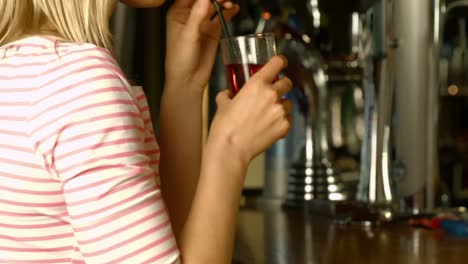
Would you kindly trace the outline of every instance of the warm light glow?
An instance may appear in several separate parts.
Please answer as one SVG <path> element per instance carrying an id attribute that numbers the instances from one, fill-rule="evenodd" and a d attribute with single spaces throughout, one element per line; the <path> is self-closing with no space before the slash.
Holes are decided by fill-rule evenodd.
<path id="1" fill-rule="evenodd" d="M 458 94 L 459 92 L 459 87 L 456 85 L 450 85 L 448 88 L 448 94 L 453 96 Z"/>
<path id="2" fill-rule="evenodd" d="M 272 13 L 266 12 L 263 13 L 263 18 L 264 20 L 268 20 L 271 19 L 272 15 L 270 14 Z"/>
<path id="3" fill-rule="evenodd" d="M 337 201 L 344 200 L 345 197 L 342 194 L 338 193 L 332 193 L 330 194 L 329 195 L 329 200 L 333 201 Z"/>
<path id="4" fill-rule="evenodd" d="M 305 194 L 304 198 L 306 199 L 304 200 L 311 200 L 312 199 L 312 195 L 308 193 L 309 194 Z"/>
<path id="5" fill-rule="evenodd" d="M 315 28 L 319 28 L 320 26 L 320 20 L 321 16 L 319 8 L 318 0 L 310 0 L 310 2 L 309 4 L 311 9 L 313 20 L 313 25 Z"/>
<path id="6" fill-rule="evenodd" d="M 392 218 L 392 213 L 388 211 L 384 213 L 385 220 L 386 218 L 387 220 Z"/>
<path id="7" fill-rule="evenodd" d="M 312 177 L 308 176 L 305 178 L 305 183 L 307 184 L 311 184 L 312 182 Z"/>
<path id="8" fill-rule="evenodd" d="M 336 192 L 338 189 L 337 185 L 331 184 L 333 185 L 329 185 L 328 187 L 328 191 L 331 192 Z"/>
<path id="9" fill-rule="evenodd" d="M 305 192 L 310 193 L 312 190 L 312 186 L 310 185 L 306 185 L 305 188 Z"/>
<path id="10" fill-rule="evenodd" d="M 389 146 L 388 147 L 389 143 L 390 132 L 390 128 L 387 124 L 384 129 L 383 150 L 381 154 L 382 170 L 382 177 L 384 190 L 385 198 L 390 203 L 393 199 L 391 190 L 390 181 L 389 162 L 390 156 L 389 151 L 390 153 Z"/>

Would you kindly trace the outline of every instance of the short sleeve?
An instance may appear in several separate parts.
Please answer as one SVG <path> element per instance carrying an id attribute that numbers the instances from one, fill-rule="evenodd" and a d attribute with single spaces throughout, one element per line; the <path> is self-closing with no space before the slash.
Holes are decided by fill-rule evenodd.
<path id="1" fill-rule="evenodd" d="M 157 179 L 158 173 L 151 164 L 151 158 L 145 146 L 145 125 L 135 96 L 116 63 L 108 53 L 97 48 L 75 56 L 64 56 L 62 59 L 64 66 L 54 74 L 54 78 L 45 80 L 42 86 L 37 89 L 30 118 L 30 135 L 33 140 L 35 152 L 43 162 L 44 169 L 62 183 L 64 197 L 76 240 L 76 245 L 87 263 L 174 263 L 178 258 L 179 254 Z"/>

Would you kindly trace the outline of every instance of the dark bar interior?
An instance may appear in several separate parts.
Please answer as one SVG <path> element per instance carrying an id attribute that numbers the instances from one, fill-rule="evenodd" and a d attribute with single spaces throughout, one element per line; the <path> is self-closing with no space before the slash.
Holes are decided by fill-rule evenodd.
<path id="1" fill-rule="evenodd" d="M 284 74 L 293 80 L 295 88 L 286 96 L 295 104 L 292 116 L 293 126 L 288 136 L 277 143 L 251 165 L 244 188 L 242 205 L 239 214 L 233 263 L 466 263 L 468 256 L 468 81 L 468 0 L 238 0 L 242 10 L 228 26 L 235 35 L 275 32 L 277 52 L 288 57 L 289 65 Z M 154 123 L 157 124 L 160 97 L 164 81 L 164 18 L 169 2 L 162 8 L 147 10 L 130 9 L 119 5 L 113 19 L 116 53 L 129 77 L 146 88 Z M 220 54 L 213 70 L 206 102 L 206 123 L 210 123 L 216 110 L 215 98 L 217 93 L 227 88 L 225 68 Z M 144 43 L 144 49 L 138 48 L 135 43 Z"/>

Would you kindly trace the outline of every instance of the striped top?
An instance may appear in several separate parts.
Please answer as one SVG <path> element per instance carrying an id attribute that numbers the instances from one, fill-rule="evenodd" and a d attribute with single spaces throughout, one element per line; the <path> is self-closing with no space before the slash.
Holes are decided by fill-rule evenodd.
<path id="1" fill-rule="evenodd" d="M 108 51 L 90 44 L 67 43 L 51 37 L 33 36 L 0 47 L 0 263 L 50 264 L 59 263 L 179 263 L 179 254 L 165 207 L 161 197 L 158 169 L 159 149 L 154 136 L 149 110 L 143 89 L 129 85 L 116 62 Z"/>

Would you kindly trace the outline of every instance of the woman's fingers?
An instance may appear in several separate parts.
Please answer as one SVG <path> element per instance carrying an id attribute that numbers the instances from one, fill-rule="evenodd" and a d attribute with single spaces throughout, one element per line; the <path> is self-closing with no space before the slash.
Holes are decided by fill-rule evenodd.
<path id="1" fill-rule="evenodd" d="M 220 29 L 220 24 L 219 20 L 216 16 L 216 9 L 210 0 L 196 0 L 191 10 L 187 23 L 188 28 L 189 32 L 196 33 L 200 32 L 200 29 L 206 25 L 205 23 L 215 23 Z M 224 7 L 223 14 L 227 21 L 231 20 L 233 16 L 235 16 L 239 10 L 239 6 L 236 4 L 234 4 L 230 1 L 225 1 L 223 0 L 220 4 Z M 212 17 L 216 17 L 215 21 L 210 21 Z"/>
<path id="2" fill-rule="evenodd" d="M 231 95 L 229 90 L 225 90 L 220 92 L 219 92 L 216 97 L 216 103 L 218 107 L 220 107 L 231 100 Z"/>
<path id="3" fill-rule="evenodd" d="M 288 117 L 292 111 L 293 107 L 293 105 L 291 101 L 287 99 L 283 99 L 282 98 L 281 103 L 283 106 L 285 113 L 286 116 Z"/>
<path id="4" fill-rule="evenodd" d="M 286 68 L 288 63 L 286 58 L 285 57 L 280 55 L 281 56 L 276 56 L 270 59 L 268 63 L 263 66 L 254 76 L 256 75 L 257 77 L 262 79 L 268 83 L 273 83 L 274 80 L 277 79 L 278 74 L 285 68 Z"/>
<path id="5" fill-rule="evenodd" d="M 192 7 L 195 1 L 196 0 L 175 0 L 173 4 L 173 6 L 183 8 L 187 8 Z"/>
<path id="6" fill-rule="evenodd" d="M 238 12 L 240 10 L 239 5 L 234 3 L 230 1 L 226 1 L 222 3 L 221 2 L 223 15 L 226 21 L 230 21 Z M 212 4 L 213 8 L 214 9 L 210 11 L 210 20 L 216 22 L 216 23 L 220 23 L 216 8 Z"/>
<path id="7" fill-rule="evenodd" d="M 220 4 L 223 7 L 227 9 L 232 8 L 234 4 L 235 3 L 231 0 L 216 0 L 216 2 Z M 213 0 L 209 0 L 211 1 Z"/>
<path id="8" fill-rule="evenodd" d="M 288 137 L 287 136 L 290 130 L 292 123 L 292 119 L 290 115 L 289 114 L 286 118 L 286 120 L 284 122 L 284 127 L 281 129 L 283 129 L 282 134 L 282 138 Z"/>
<path id="9" fill-rule="evenodd" d="M 173 6 L 184 8 L 189 8 L 193 6 L 198 0 L 175 0 L 173 4 Z M 218 2 L 222 4 L 225 8 L 229 8 L 229 7 L 232 3 L 232 1 L 226 0 L 215 0 Z M 212 0 L 208 0 L 210 1 Z"/>
<path id="10" fill-rule="evenodd" d="M 198 34 L 202 25 L 206 18 L 209 14 L 212 7 L 211 1 L 209 0 L 196 0 L 190 12 L 190 14 L 187 23 L 187 28 L 189 32 L 196 33 Z"/>
<path id="11" fill-rule="evenodd" d="M 235 4 L 231 1 L 222 1 L 223 3 L 223 7 L 227 9 L 228 9 L 232 8 Z"/>
<path id="12" fill-rule="evenodd" d="M 276 123 L 278 131 L 280 138 L 282 138 L 286 137 L 290 129 L 291 125 L 291 118 L 290 114 L 293 108 L 292 102 L 286 99 L 282 99 L 280 103 L 279 103 L 282 107 L 282 116 L 276 118 Z"/>
<path id="13" fill-rule="evenodd" d="M 223 11 L 223 15 L 225 20 L 228 21 L 232 20 L 233 17 L 239 12 L 240 8 L 238 4 L 232 4 L 232 1 L 227 3 L 231 3 L 230 7 L 228 8 L 224 8 Z M 212 23 L 215 23 L 221 26 L 219 18 L 215 9 L 214 11 L 210 17 Z"/>
<path id="14" fill-rule="evenodd" d="M 273 88 L 277 91 L 280 98 L 287 94 L 291 89 L 292 89 L 293 85 L 292 81 L 288 78 L 287 77 L 283 77 L 278 81 L 273 84 Z"/>
<path id="15" fill-rule="evenodd" d="M 211 20 L 216 17 L 217 11 L 214 5 L 212 4 L 210 5 L 209 16 Z"/>

